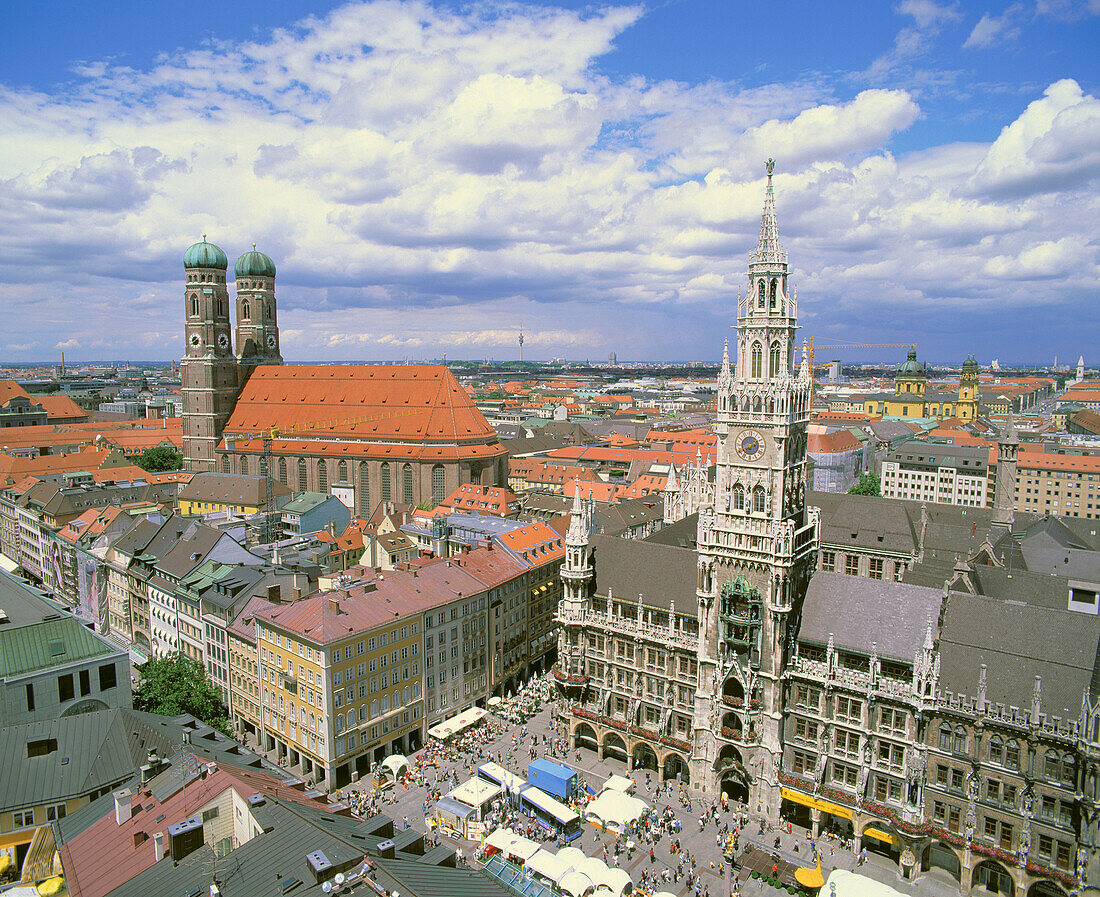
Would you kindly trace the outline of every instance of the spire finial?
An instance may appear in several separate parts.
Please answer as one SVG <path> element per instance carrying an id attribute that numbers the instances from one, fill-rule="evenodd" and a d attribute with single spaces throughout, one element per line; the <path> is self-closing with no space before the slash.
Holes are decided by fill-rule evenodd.
<path id="1" fill-rule="evenodd" d="M 202 238 L 203 242 L 206 242 L 206 238 L 207 236 L 205 232 L 202 234 Z"/>
<path id="2" fill-rule="evenodd" d="M 257 250 L 256 249 L 256 245 L 258 245 L 254 242 L 253 241 L 252 246 L 253 251 Z"/>
<path id="3" fill-rule="evenodd" d="M 757 247 L 750 256 L 750 265 L 754 263 L 787 263 L 786 255 L 779 243 L 778 228 L 775 212 L 775 202 L 772 178 L 775 163 L 774 159 L 769 158 L 766 163 L 767 179 L 764 204 Z"/>

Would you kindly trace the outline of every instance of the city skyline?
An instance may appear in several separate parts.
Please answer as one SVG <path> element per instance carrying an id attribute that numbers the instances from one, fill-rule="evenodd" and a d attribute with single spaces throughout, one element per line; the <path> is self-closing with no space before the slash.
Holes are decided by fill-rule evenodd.
<path id="1" fill-rule="evenodd" d="M 0 71 L 0 107 L 14 127 L 0 138 L 0 192 L 6 203 L 0 297 L 8 311 L 2 361 L 142 357 L 163 361 L 182 355 L 182 252 L 204 232 L 233 259 L 256 243 L 276 261 L 283 341 L 288 359 L 511 358 L 522 321 L 526 358 L 717 359 L 723 332 L 734 322 L 739 281 L 757 234 L 765 158 L 775 156 L 779 234 L 791 253 L 805 337 L 842 342 L 914 342 L 933 363 L 964 359 L 1071 363 L 1097 341 L 1096 315 L 1082 314 L 1097 297 L 1094 228 L 1100 111 L 1095 74 L 1096 4 L 1043 2 L 988 9 L 979 4 L 908 0 L 868 12 L 853 4 L 822 4 L 792 28 L 790 3 L 736 9 L 705 1 L 587 10 L 582 4 L 489 6 L 395 3 L 191 9 L 181 31 L 173 19 L 103 32 L 74 17 L 44 42 L 50 4 L 32 12 L 8 35 Z M 880 349 L 841 354 L 846 362 L 885 358 Z"/>

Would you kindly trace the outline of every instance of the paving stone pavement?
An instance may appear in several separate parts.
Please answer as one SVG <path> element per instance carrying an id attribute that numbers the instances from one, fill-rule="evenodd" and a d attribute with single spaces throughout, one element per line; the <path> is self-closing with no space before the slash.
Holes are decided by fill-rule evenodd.
<path id="1" fill-rule="evenodd" d="M 678 836 L 682 850 L 695 857 L 702 881 L 712 897 L 738 892 L 745 897 L 776 897 L 787 894 L 755 879 L 740 881 L 716 844 L 717 831 L 724 821 L 732 828 L 745 807 L 731 803 L 726 811 L 719 809 L 718 824 L 709 818 L 700 831 L 700 819 L 713 805 L 696 798 L 683 805 L 673 781 L 671 801 L 665 791 L 655 797 L 657 773 L 649 770 L 649 787 L 645 770 L 634 770 L 638 796 L 659 810 L 670 805 L 682 828 Z M 475 773 L 477 765 L 500 752 L 502 765 L 525 778 L 534 738 L 538 740 L 538 755 L 560 760 L 578 770 L 596 792 L 611 774 L 628 774 L 622 761 L 599 759 L 594 752 L 581 750 L 579 763 L 575 750 L 556 757 L 546 754 L 542 739 L 560 735 L 562 730 L 551 727 L 551 708 L 546 706 L 524 726 L 516 726 L 482 747 L 480 755 L 442 763 L 439 769 L 427 773 L 430 786 L 457 771 L 459 783 Z M 651 864 L 648 844 L 640 843 L 635 851 L 614 855 L 615 837 L 586 823 L 581 838 L 571 843 L 590 856 L 602 857 L 604 844 L 608 847 L 608 864 L 626 870 L 637 886 L 643 869 L 676 869 L 677 858 L 670 850 L 670 840 L 663 836 L 654 846 L 654 860 Z M 746 831 L 739 836 L 741 849 L 750 842 L 801 866 L 812 865 L 808 830 L 795 826 L 790 834 L 785 827 L 771 827 L 776 820 L 766 821 L 764 834 L 760 835 L 760 819 L 751 817 Z M 895 863 L 870 853 L 857 871 L 908 894 L 935 897 L 958 897 L 955 882 L 925 875 L 915 883 L 900 880 Z M 426 786 L 398 787 L 387 793 L 380 811 L 392 817 L 400 829 L 407 817 L 409 827 L 424 832 L 428 830 L 424 810 Z M 826 878 L 835 867 L 855 871 L 857 858 L 853 851 L 836 840 L 820 839 L 818 845 L 822 853 L 822 869 Z M 679 896 L 695 894 L 683 880 L 659 884 L 655 890 L 665 890 Z M 442 839 L 462 853 L 465 860 L 471 857 L 479 842 Z M 369 782 L 345 790 L 370 790 Z M 512 751 L 513 732 L 519 738 L 518 750 Z M 445 794 L 450 788 L 449 781 L 438 785 Z M 558 846 L 547 839 L 544 846 L 555 851 Z"/>

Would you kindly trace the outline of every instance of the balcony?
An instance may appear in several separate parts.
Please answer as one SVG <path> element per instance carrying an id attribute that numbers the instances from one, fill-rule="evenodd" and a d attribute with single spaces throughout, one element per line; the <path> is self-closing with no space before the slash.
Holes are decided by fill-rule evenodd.
<path id="1" fill-rule="evenodd" d="M 564 685 L 568 685 L 579 686 L 587 684 L 590 680 L 590 676 L 583 674 L 567 674 L 561 670 L 559 664 L 554 664 L 551 669 L 552 674 L 556 681 Z"/>

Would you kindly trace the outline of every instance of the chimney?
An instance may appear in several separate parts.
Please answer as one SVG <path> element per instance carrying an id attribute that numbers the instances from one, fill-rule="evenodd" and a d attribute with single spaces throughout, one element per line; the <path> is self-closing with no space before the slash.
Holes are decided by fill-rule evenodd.
<path id="1" fill-rule="evenodd" d="M 131 803 L 132 793 L 130 789 L 122 789 L 114 792 L 116 823 L 119 827 L 131 819 Z"/>
<path id="2" fill-rule="evenodd" d="M 329 605 L 329 609 L 334 613 L 339 614 L 340 610 L 339 599 L 335 596 L 330 596 L 328 600 Z"/>
<path id="3" fill-rule="evenodd" d="M 163 832 L 157 832 L 153 835 L 154 857 L 154 861 L 158 862 L 165 856 L 165 837 Z"/>

